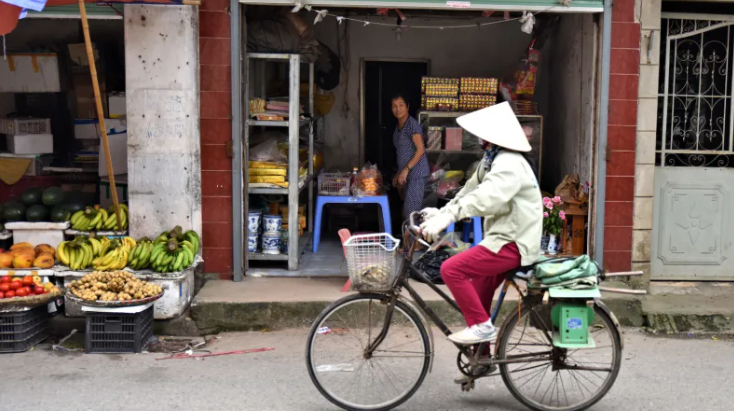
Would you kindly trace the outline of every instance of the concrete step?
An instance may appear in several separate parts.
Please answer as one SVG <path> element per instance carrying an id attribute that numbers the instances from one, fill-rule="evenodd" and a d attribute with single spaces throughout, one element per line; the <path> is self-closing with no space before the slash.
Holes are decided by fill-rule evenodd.
<path id="1" fill-rule="evenodd" d="M 652 332 L 669 334 L 688 333 L 734 333 L 734 301 L 731 296 L 681 295 L 670 294 L 662 295 L 647 295 L 642 304 L 642 310 L 645 317 L 647 330 Z"/>
<path id="2" fill-rule="evenodd" d="M 190 311 L 192 317 L 200 331 L 207 333 L 226 331 L 271 330 L 298 327 L 309 327 L 327 305 L 347 295 L 340 291 L 345 282 L 345 278 L 323 278 L 319 279 L 299 278 L 258 278 L 246 277 L 243 282 L 237 283 L 226 281 L 209 281 L 195 298 Z M 639 327 L 643 324 L 641 300 L 634 296 L 606 293 L 603 300 L 615 314 L 623 326 Z M 415 283 L 414 287 L 430 307 L 448 324 L 459 324 L 463 322 L 463 317 L 425 285 Z M 513 289 L 508 295 L 500 313 L 500 320 L 506 313 L 517 309 L 518 294 Z M 441 286 L 443 290 L 450 294 L 445 286 Z"/>

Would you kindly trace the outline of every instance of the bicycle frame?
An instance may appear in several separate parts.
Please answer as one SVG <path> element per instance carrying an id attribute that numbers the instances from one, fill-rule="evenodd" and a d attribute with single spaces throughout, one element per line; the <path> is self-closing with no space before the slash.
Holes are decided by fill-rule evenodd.
<path id="1" fill-rule="evenodd" d="M 410 248 L 402 266 L 395 285 L 392 289 L 385 318 L 382 329 L 373 342 L 368 345 L 365 350 L 365 358 L 369 358 L 384 340 L 388 332 L 394 309 L 402 289 L 407 290 L 412 299 L 418 306 L 442 332 L 445 336 L 449 336 L 452 332 L 439 316 L 433 311 L 410 284 L 408 274 L 410 270 L 414 273 L 437 294 L 455 310 L 461 313 L 461 309 L 455 301 L 433 283 L 418 269 L 412 263 L 412 259 L 416 246 L 415 241 Z M 530 355 L 517 355 L 510 359 L 492 359 L 491 364 L 502 364 L 524 362 L 536 362 L 548 359 L 539 356 L 546 354 L 541 352 Z M 501 293 L 491 316 L 492 322 L 495 322 L 510 286 L 518 287 L 515 281 L 509 278 L 504 283 Z M 479 365 L 479 349 L 476 354 L 472 350 L 472 346 L 455 345 L 473 365 Z M 531 315 L 538 315 L 531 310 Z M 546 353 L 550 356 L 552 352 Z"/>

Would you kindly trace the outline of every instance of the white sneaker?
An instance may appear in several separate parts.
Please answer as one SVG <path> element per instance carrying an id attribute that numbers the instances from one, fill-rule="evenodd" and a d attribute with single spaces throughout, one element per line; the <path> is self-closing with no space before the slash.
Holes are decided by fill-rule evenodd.
<path id="1" fill-rule="evenodd" d="M 464 345 L 472 345 L 487 342 L 496 341 L 498 333 L 497 328 L 492 325 L 491 322 L 480 324 L 476 324 L 461 331 L 452 334 L 447 338 L 451 341 L 457 344 Z"/>

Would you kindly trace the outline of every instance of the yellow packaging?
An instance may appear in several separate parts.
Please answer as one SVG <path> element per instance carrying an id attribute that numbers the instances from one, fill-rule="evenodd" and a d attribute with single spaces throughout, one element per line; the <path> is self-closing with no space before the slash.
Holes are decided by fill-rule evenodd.
<path id="1" fill-rule="evenodd" d="M 281 176 L 250 176 L 249 181 L 251 183 L 285 183 L 285 177 Z"/>
<path id="2" fill-rule="evenodd" d="M 249 161 L 249 167 L 252 168 L 262 168 L 281 169 L 286 170 L 288 165 L 283 163 L 265 162 L 253 161 Z"/>
<path id="3" fill-rule="evenodd" d="M 249 172 L 249 176 L 280 176 L 285 177 L 287 174 L 287 170 L 283 169 L 269 168 L 252 168 Z"/>

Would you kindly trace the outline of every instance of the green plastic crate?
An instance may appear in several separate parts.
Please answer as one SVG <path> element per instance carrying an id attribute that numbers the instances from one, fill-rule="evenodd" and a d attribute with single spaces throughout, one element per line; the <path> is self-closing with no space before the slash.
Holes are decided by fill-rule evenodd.
<path id="1" fill-rule="evenodd" d="M 594 318 L 594 313 L 593 308 L 587 307 L 585 302 L 567 302 L 563 301 L 554 304 L 551 315 L 554 326 L 553 340 L 555 346 L 563 348 L 590 348 L 596 346 L 589 334 L 589 327 Z"/>

